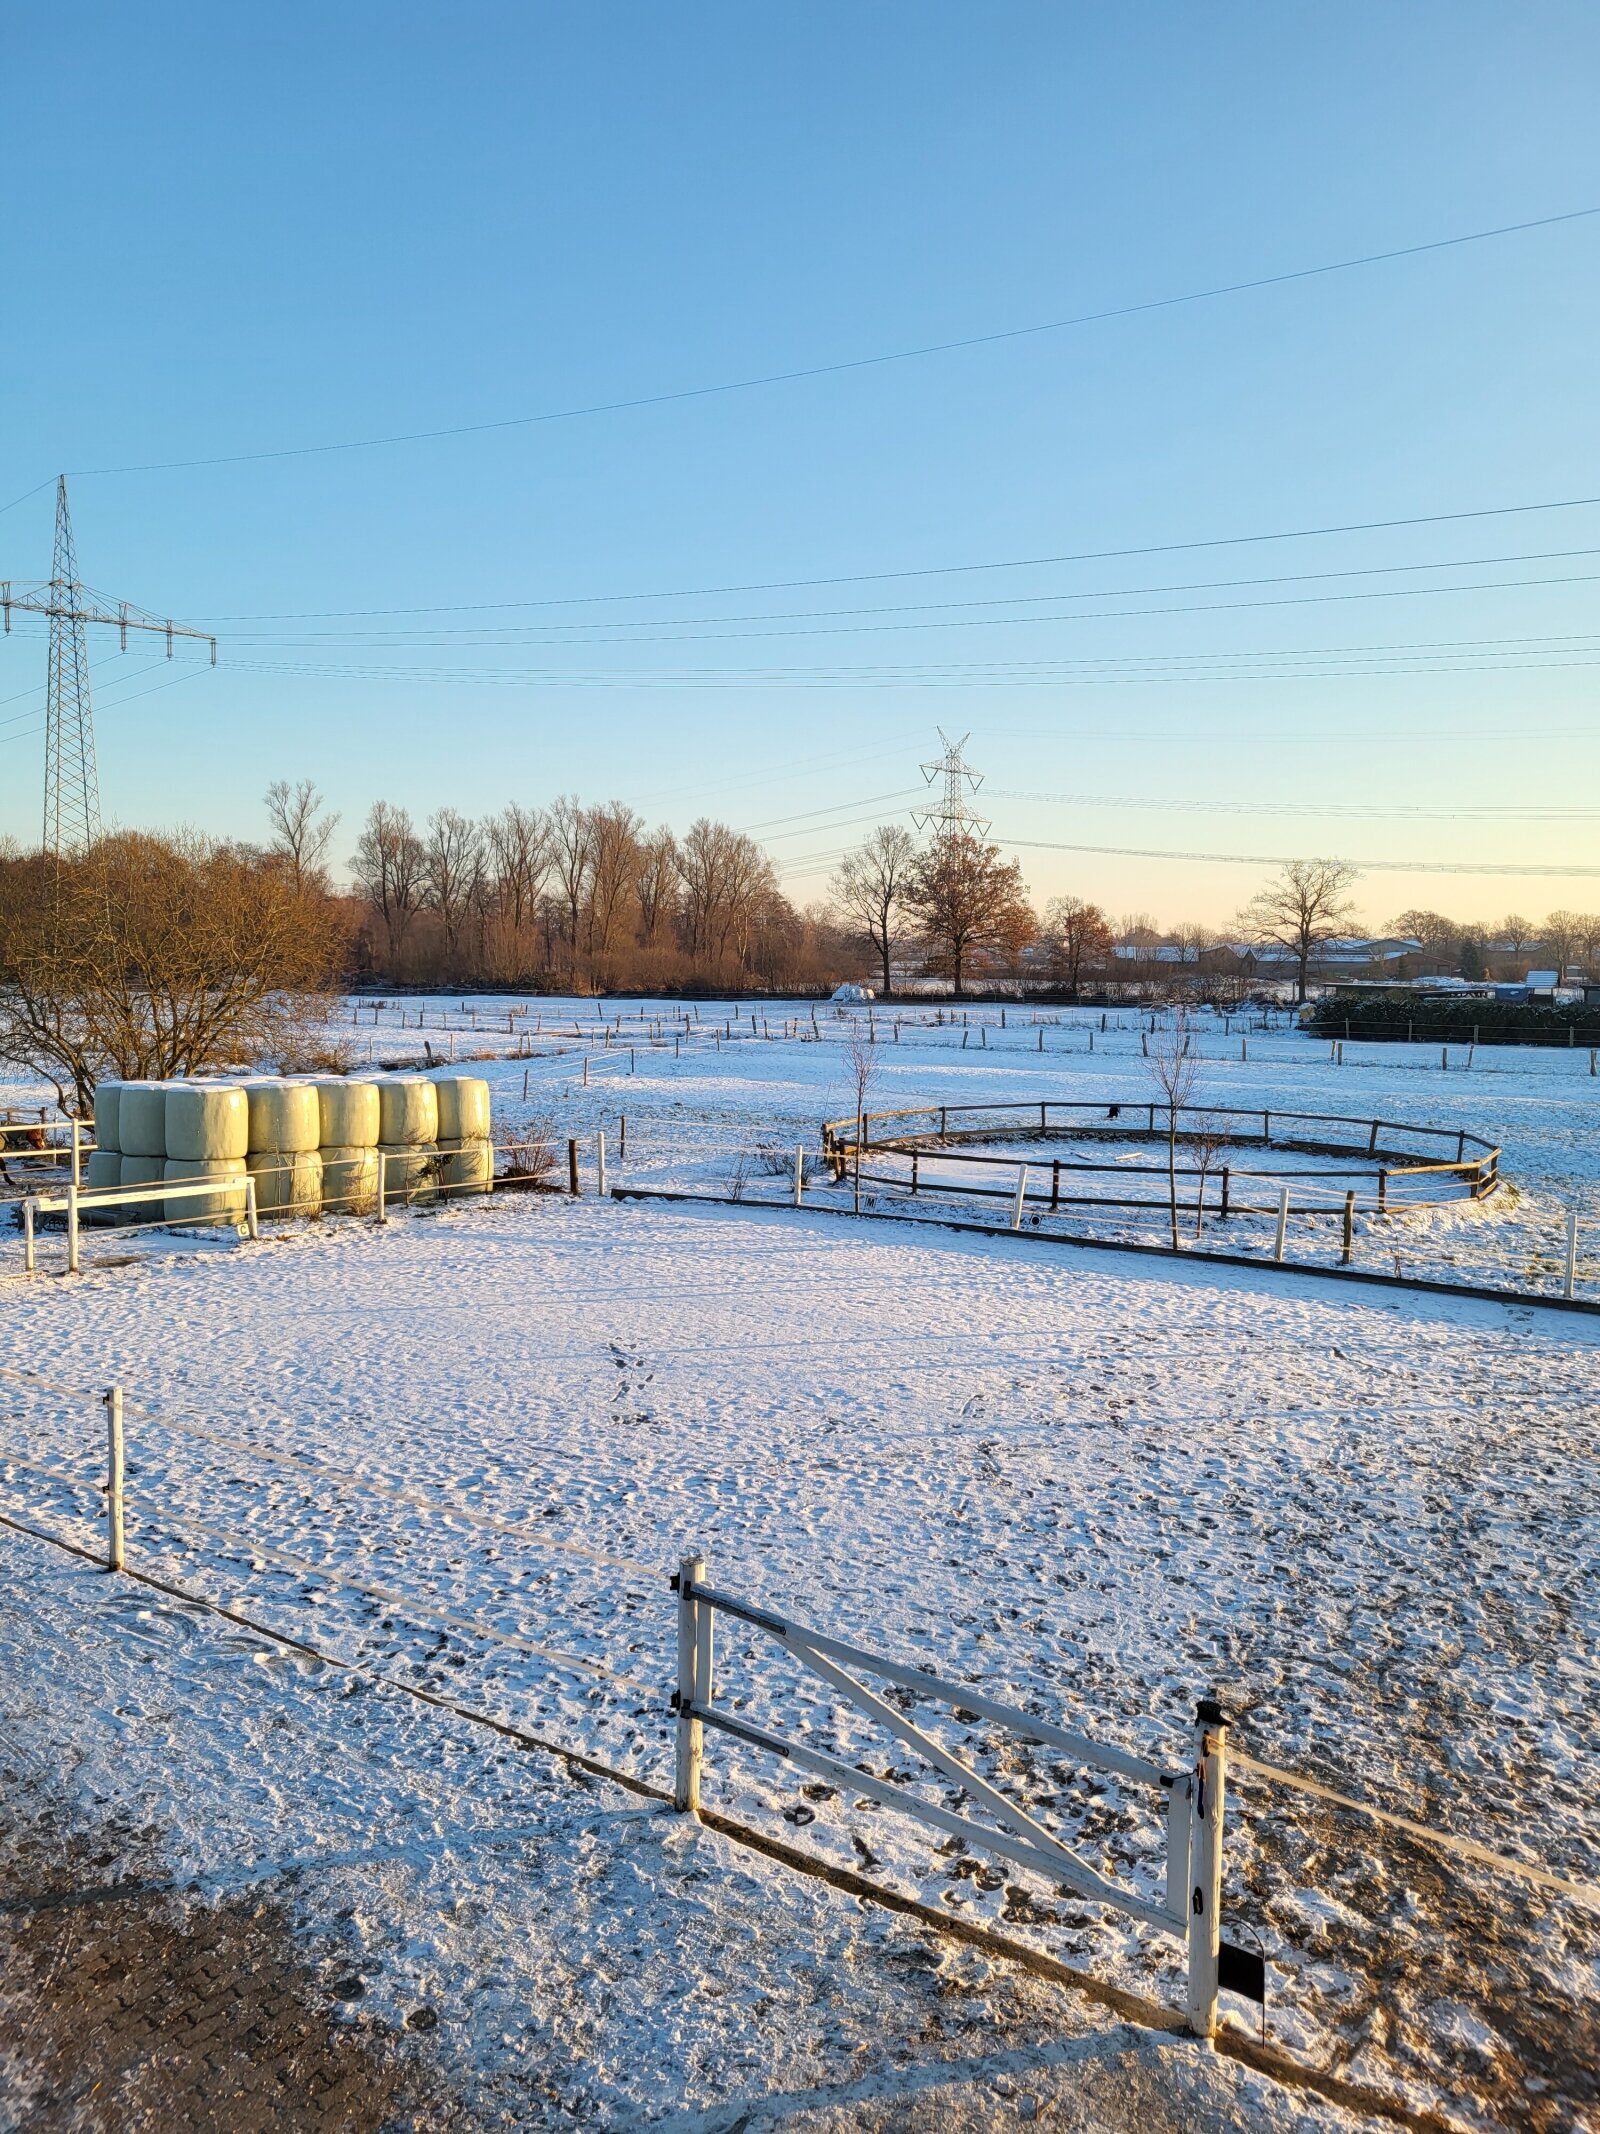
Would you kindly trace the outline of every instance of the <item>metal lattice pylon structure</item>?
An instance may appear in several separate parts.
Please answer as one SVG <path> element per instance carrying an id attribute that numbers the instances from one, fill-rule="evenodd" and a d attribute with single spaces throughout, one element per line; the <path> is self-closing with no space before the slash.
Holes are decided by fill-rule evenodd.
<path id="1" fill-rule="evenodd" d="M 953 743 L 940 727 L 938 733 L 945 750 L 940 758 L 920 766 L 929 785 L 942 780 L 942 798 L 939 804 L 912 813 L 918 828 L 940 840 L 963 836 L 986 839 L 993 825 L 974 813 L 967 797 L 981 786 L 983 775 L 967 766 L 962 755 L 970 734 Z"/>
<path id="2" fill-rule="evenodd" d="M 46 616 L 49 628 L 43 839 L 43 850 L 58 860 L 90 850 L 102 835 L 86 632 L 90 622 L 117 627 L 125 651 L 129 629 L 164 634 L 169 660 L 177 637 L 209 643 L 213 667 L 217 659 L 217 639 L 121 601 L 113 602 L 85 587 L 79 578 L 64 474 L 58 478 L 52 576 L 47 585 L 0 582 L 0 614 L 9 635 L 13 610 Z"/>

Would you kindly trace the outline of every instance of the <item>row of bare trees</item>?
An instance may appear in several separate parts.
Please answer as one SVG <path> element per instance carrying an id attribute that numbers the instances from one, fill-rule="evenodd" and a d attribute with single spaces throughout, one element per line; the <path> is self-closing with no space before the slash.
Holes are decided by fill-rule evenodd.
<path id="1" fill-rule="evenodd" d="M 782 892 L 771 860 L 747 835 L 703 816 L 680 836 L 664 825 L 653 829 L 623 802 L 590 805 L 565 795 L 543 809 L 512 803 L 481 822 L 445 806 L 419 826 L 405 809 L 383 801 L 372 805 L 349 865 L 366 913 L 365 948 L 369 966 L 395 979 L 516 983 L 548 982 L 600 990 L 693 983 L 733 988 L 818 982 L 828 973 L 831 943 L 820 917 L 798 913 Z"/>

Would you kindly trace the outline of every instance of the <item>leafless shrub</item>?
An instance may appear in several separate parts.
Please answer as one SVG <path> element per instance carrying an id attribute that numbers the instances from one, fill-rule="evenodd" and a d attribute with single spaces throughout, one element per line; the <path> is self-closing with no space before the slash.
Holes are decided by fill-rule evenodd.
<path id="1" fill-rule="evenodd" d="M 537 1190 L 557 1190 L 557 1181 L 554 1176 L 559 1162 L 559 1144 L 553 1120 L 546 1115 L 535 1115 L 509 1131 L 501 1147 L 506 1160 L 504 1178 Z"/>

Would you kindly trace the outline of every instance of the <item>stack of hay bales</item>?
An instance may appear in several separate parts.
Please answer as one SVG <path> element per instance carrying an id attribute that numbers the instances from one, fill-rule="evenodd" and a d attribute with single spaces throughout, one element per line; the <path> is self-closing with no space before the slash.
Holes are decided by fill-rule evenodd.
<path id="1" fill-rule="evenodd" d="M 254 1081 L 244 1086 L 248 1105 L 248 1170 L 256 1182 L 257 1215 L 316 1216 L 323 1207 L 322 1135 L 318 1089 L 313 1082 L 277 1079 Z"/>
<path id="2" fill-rule="evenodd" d="M 375 1082 L 329 1078 L 313 1083 L 318 1098 L 323 1205 L 328 1212 L 370 1214 L 376 1205 L 381 1106 Z"/>
<path id="3" fill-rule="evenodd" d="M 490 1191 L 493 1177 L 490 1091 L 486 1080 L 437 1069 L 431 1077 L 437 1092 L 440 1190 L 449 1197 Z"/>
<path id="4" fill-rule="evenodd" d="M 380 1150 L 385 1160 L 386 1198 L 411 1203 L 491 1190 L 493 1174 L 489 1086 L 480 1078 L 440 1070 L 431 1075 L 393 1075 L 367 1079 L 264 1078 L 245 1083 L 217 1081 L 104 1081 L 95 1092 L 96 1147 L 89 1157 L 84 1184 L 90 1189 L 202 1178 L 218 1182 L 216 1194 L 160 1197 L 106 1212 L 126 1220 L 239 1221 L 246 1211 L 245 1178 L 253 1178 L 260 1217 L 370 1212 L 376 1204 Z"/>

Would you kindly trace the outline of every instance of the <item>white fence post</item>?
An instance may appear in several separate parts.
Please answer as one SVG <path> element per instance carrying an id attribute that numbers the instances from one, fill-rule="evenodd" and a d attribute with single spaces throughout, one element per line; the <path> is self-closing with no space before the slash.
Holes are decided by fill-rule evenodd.
<path id="1" fill-rule="evenodd" d="M 1189 1866 L 1187 2019 L 1192 2035 L 1209 2041 L 1215 2036 L 1219 1970 L 1222 1845 L 1226 1771 L 1226 1722 L 1219 1704 L 1204 1698 L 1197 1705 L 1195 1733 L 1196 1762 L 1191 1789 L 1192 1822 Z"/>
<path id="2" fill-rule="evenodd" d="M 795 1158 L 793 1200 L 796 1208 L 803 1204 L 805 1145 L 801 1144 L 796 1147 Z"/>
<path id="3" fill-rule="evenodd" d="M 386 1165 L 386 1153 L 380 1148 L 377 1153 L 377 1222 L 382 1224 L 387 1222 Z"/>
<path id="4" fill-rule="evenodd" d="M 251 1174 L 246 1177 L 246 1228 L 248 1237 L 253 1241 L 259 1241 L 259 1226 L 257 1193 L 255 1176 Z"/>
<path id="5" fill-rule="evenodd" d="M 107 1413 L 108 1441 L 108 1475 L 107 1498 L 108 1523 L 107 1570 L 119 1573 L 124 1567 L 124 1464 L 123 1393 L 120 1386 L 112 1386 L 102 1397 Z"/>
<path id="6" fill-rule="evenodd" d="M 1576 1279 L 1578 1239 L 1578 1209 L 1574 1205 L 1566 1213 L 1566 1249 L 1563 1296 L 1568 1299 L 1574 1298 Z"/>
<path id="7" fill-rule="evenodd" d="M 676 1812 L 698 1814 L 703 1753 L 703 1725 L 690 1714 L 698 1695 L 702 1641 L 709 1675 L 710 1645 L 710 1612 L 696 1600 L 693 1587 L 703 1579 L 705 1564 L 699 1555 L 682 1558 L 678 1576 L 678 1696 L 674 1806 Z"/>
<path id="8" fill-rule="evenodd" d="M 75 1187 L 81 1183 L 81 1122 L 75 1116 L 71 1122 L 70 1180 Z"/>
<path id="9" fill-rule="evenodd" d="M 1285 1254 L 1287 1224 L 1289 1208 L 1289 1190 L 1287 1186 L 1279 1186 L 1279 1201 L 1273 1257 L 1276 1262 L 1283 1261 Z"/>
<path id="10" fill-rule="evenodd" d="M 79 1226 L 78 1189 L 76 1181 L 69 1181 L 67 1189 L 67 1272 L 74 1274 L 80 1272 L 80 1249 Z"/>
<path id="11" fill-rule="evenodd" d="M 608 1192 L 605 1132 L 602 1130 L 597 1132 L 597 1192 L 600 1197 L 605 1197 Z"/>
<path id="12" fill-rule="evenodd" d="M 30 1275 L 36 1273 L 35 1208 L 34 1200 L 30 1197 L 23 1202 L 24 1248 L 24 1273 Z"/>
<path id="13" fill-rule="evenodd" d="M 1020 1230 L 1023 1216 L 1028 1176 L 1028 1165 L 1019 1166 L 1011 1227 L 1013 1231 Z"/>

